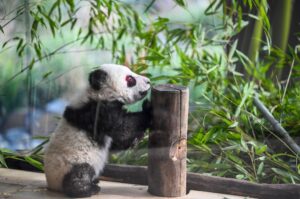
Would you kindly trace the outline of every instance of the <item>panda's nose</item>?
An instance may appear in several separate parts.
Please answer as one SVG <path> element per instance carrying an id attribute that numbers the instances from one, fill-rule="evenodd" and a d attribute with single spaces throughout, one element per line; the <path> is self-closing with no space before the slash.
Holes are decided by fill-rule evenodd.
<path id="1" fill-rule="evenodd" d="M 150 84 L 150 80 L 148 78 L 144 78 L 144 82 L 147 84 Z"/>

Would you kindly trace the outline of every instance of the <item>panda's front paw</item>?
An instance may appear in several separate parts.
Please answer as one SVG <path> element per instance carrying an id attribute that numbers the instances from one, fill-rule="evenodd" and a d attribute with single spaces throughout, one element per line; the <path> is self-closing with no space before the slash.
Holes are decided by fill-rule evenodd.
<path id="1" fill-rule="evenodd" d="M 152 107 L 151 102 L 147 99 L 145 100 L 144 101 L 142 105 L 142 108 L 143 112 L 150 113 L 152 112 Z"/>
<path id="2" fill-rule="evenodd" d="M 145 118 L 145 122 L 144 120 L 146 128 L 150 128 L 151 130 L 152 124 L 152 106 L 151 102 L 147 99 L 143 102 L 142 109 L 143 107 L 143 112 L 146 117 Z"/>

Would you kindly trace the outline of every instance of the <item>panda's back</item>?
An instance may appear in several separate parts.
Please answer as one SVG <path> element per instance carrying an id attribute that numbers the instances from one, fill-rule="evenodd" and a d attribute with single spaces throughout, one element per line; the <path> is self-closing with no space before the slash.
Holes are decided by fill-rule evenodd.
<path id="1" fill-rule="evenodd" d="M 65 175 L 71 170 L 74 165 L 78 164 L 87 163 L 93 167 L 95 171 L 95 177 L 97 177 L 102 170 L 106 162 L 109 148 L 111 143 L 111 138 L 105 136 L 105 143 L 103 147 L 99 148 L 99 146 L 89 138 L 85 132 L 76 128 L 72 126 L 67 122 L 63 118 L 56 130 L 52 135 L 50 139 L 49 144 L 45 151 L 44 163 L 45 167 L 44 168 L 49 189 L 58 191 L 62 191 L 62 182 Z"/>

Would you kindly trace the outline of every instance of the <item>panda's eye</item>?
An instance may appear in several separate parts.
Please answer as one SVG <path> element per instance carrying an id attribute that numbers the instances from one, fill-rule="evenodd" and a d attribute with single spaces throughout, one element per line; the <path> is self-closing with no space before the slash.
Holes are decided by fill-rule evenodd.
<path id="1" fill-rule="evenodd" d="M 127 85 L 128 87 L 132 87 L 136 85 L 136 80 L 133 76 L 129 75 L 127 75 L 126 78 Z"/>

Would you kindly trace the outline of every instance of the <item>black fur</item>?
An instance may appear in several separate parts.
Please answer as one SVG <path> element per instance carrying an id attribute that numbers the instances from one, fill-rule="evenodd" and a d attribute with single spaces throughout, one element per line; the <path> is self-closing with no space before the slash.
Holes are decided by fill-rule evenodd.
<path id="1" fill-rule="evenodd" d="M 150 110 L 148 106 L 143 105 L 143 111 L 141 112 L 129 113 L 123 109 L 123 103 L 116 101 L 108 102 L 110 101 L 102 101 L 98 102 L 94 100 L 91 100 L 79 108 L 75 108 L 68 106 L 65 111 L 63 116 L 71 125 L 76 127 L 85 131 L 90 139 L 97 142 L 100 147 L 104 145 L 104 136 L 106 135 L 111 137 L 113 141 L 111 148 L 115 150 L 120 150 L 129 148 L 132 144 L 135 138 L 141 138 L 145 130 L 149 127 L 150 119 Z M 97 109 L 99 110 L 96 117 Z M 96 130 L 94 127 L 96 123 Z"/>
<path id="2" fill-rule="evenodd" d="M 94 71 L 89 74 L 89 81 L 91 88 L 93 88 L 95 90 L 100 90 L 102 86 L 103 82 L 106 82 L 107 76 L 108 76 L 106 72 L 100 69 Z"/>
<path id="3" fill-rule="evenodd" d="M 64 176 L 62 187 L 63 187 L 63 191 L 67 196 L 72 197 L 89 197 L 92 195 L 96 194 L 100 191 L 100 187 L 95 184 L 92 180 L 95 176 L 95 173 L 94 168 L 87 163 L 83 163 L 81 164 L 77 164 L 73 166 L 69 173 Z"/>

